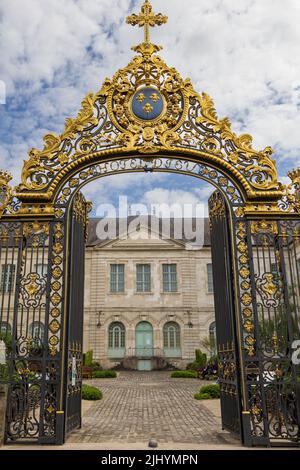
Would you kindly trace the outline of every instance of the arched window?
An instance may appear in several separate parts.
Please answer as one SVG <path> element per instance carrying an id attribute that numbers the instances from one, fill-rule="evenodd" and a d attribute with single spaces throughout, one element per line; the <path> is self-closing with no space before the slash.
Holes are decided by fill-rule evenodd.
<path id="1" fill-rule="evenodd" d="M 35 344 L 38 344 L 40 347 L 43 343 L 44 339 L 44 325 L 43 323 L 38 321 L 33 321 L 35 322 L 32 322 L 29 328 L 29 333 L 31 337 Z"/>
<path id="2" fill-rule="evenodd" d="M 181 349 L 180 330 L 180 326 L 175 322 L 169 322 L 164 325 L 163 332 L 164 353 L 166 357 L 181 357 Z"/>
<path id="3" fill-rule="evenodd" d="M 108 353 L 109 357 L 120 358 L 124 357 L 125 353 L 125 329 L 124 325 L 120 322 L 114 322 L 109 325 L 108 336 Z"/>
<path id="4" fill-rule="evenodd" d="M 215 355 L 217 351 L 217 347 L 216 328 L 216 322 L 212 322 L 209 327 L 209 342 L 210 352 L 211 356 Z"/>

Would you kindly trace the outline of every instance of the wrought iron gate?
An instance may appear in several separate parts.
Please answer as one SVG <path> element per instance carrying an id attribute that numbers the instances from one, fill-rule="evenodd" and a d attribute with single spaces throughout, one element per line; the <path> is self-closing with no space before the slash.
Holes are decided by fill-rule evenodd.
<path id="1" fill-rule="evenodd" d="M 299 420 L 300 414 L 300 376 L 299 353 L 300 323 L 299 313 L 300 295 L 300 220 L 283 220 L 272 218 L 245 218 L 242 210 L 237 217 L 233 216 L 231 220 L 233 231 L 229 226 L 229 211 L 220 192 L 215 192 L 209 200 L 213 269 L 215 292 L 215 305 L 221 398 L 222 420 L 223 427 L 239 434 L 246 445 L 292 445 L 300 442 Z M 234 239 L 228 238 L 231 232 Z"/>
<path id="2" fill-rule="evenodd" d="M 248 301 L 248 308 L 253 308 L 254 316 L 253 328 L 254 334 L 253 350 L 251 354 L 246 356 L 246 382 L 251 420 L 252 442 L 260 444 L 283 445 L 283 443 L 300 443 L 300 378 L 299 351 L 297 356 L 296 351 L 300 336 L 300 318 L 299 314 L 300 290 L 300 222 L 296 220 L 263 220 L 258 219 L 246 221 L 249 253 L 251 286 L 251 297 Z"/>
<path id="3" fill-rule="evenodd" d="M 50 299 L 50 284 L 57 283 L 51 262 L 53 245 L 57 235 L 56 224 L 48 221 L 21 221 L 17 222 L 4 222 L 0 223 L 1 277 L 1 309 L 0 313 L 1 329 L 1 338 L 6 348 L 6 364 L 0 365 L 0 381 L 8 386 L 8 396 L 6 428 L 6 438 L 7 442 L 19 440 L 26 441 L 37 440 L 41 443 L 54 443 L 56 439 L 56 415 L 59 392 L 58 386 L 60 379 L 60 354 L 54 354 L 54 340 L 59 329 L 58 323 L 50 313 L 54 298 Z M 59 257 L 60 261 L 59 270 L 64 260 Z"/>
<path id="4" fill-rule="evenodd" d="M 81 414 L 81 375 L 83 319 L 84 263 L 84 250 L 87 213 L 86 203 L 80 192 L 74 198 L 69 225 L 69 237 L 65 237 L 65 229 L 67 225 L 64 220 L 48 221 L 1 221 L 0 226 L 0 259 L 1 269 L 0 292 L 0 340 L 5 349 L 0 366 L 0 382 L 8 387 L 8 395 L 6 427 L 6 442 L 14 441 L 48 443 L 60 443 L 64 441 L 65 434 L 75 427 L 80 426 Z M 64 291 L 66 286 L 67 293 L 66 306 Z M 67 314 L 63 314 L 65 306 Z"/>
<path id="5" fill-rule="evenodd" d="M 213 270 L 214 297 L 219 368 L 219 379 L 221 394 L 222 427 L 241 436 L 241 410 L 240 405 L 241 401 L 240 390 L 239 360 L 237 347 L 238 343 L 235 319 L 236 318 L 234 301 L 233 278 L 232 248 L 231 244 L 228 217 L 228 210 L 222 196 L 219 192 L 214 192 L 209 201 L 211 242 Z"/>
<path id="6" fill-rule="evenodd" d="M 75 197 L 71 210 L 70 238 L 69 241 L 70 245 L 68 262 L 69 270 L 67 274 L 68 284 L 67 290 L 68 294 L 68 313 L 66 331 L 67 336 L 66 340 L 65 387 L 65 427 L 65 435 L 74 429 L 81 426 L 81 388 L 82 380 L 81 373 L 82 365 L 83 323 L 84 295 L 84 270 L 85 248 L 86 212 L 86 203 L 81 193 L 78 193 Z"/>

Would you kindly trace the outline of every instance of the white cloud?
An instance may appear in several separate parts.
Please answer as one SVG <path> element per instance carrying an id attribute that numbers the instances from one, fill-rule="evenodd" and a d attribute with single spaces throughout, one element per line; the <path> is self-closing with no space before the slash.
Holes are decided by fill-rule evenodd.
<path id="1" fill-rule="evenodd" d="M 164 216 L 169 216 L 169 210 L 172 210 L 176 216 L 184 215 L 186 217 L 200 216 L 207 213 L 207 197 L 206 199 L 207 190 L 204 189 L 187 191 L 176 189 L 172 190 L 159 187 L 145 192 L 142 198 L 142 203 L 146 204 L 148 207 L 157 206 L 155 214 L 159 209 Z M 198 196 L 202 193 L 205 194 L 203 199 Z"/>

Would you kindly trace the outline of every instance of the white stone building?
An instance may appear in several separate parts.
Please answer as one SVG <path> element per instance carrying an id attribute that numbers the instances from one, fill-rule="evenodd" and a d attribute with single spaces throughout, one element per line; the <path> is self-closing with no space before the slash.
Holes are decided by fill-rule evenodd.
<path id="1" fill-rule="evenodd" d="M 160 219 L 157 231 L 149 231 L 153 217 L 140 218 L 138 223 L 136 217 L 130 217 L 128 223 L 128 231 L 122 232 L 118 220 L 114 239 L 104 240 L 97 235 L 100 219 L 90 219 L 86 252 L 84 320 L 84 350 L 93 349 L 94 359 L 99 361 L 104 368 L 109 368 L 121 363 L 141 370 L 161 367 L 168 362 L 180 367 L 194 360 L 196 348 L 204 350 L 203 340 L 214 334 L 214 307 L 211 256 L 208 219 L 202 219 L 203 246 L 194 246 L 175 231 L 176 222 L 171 219 L 171 229 L 169 233 L 165 231 Z M 176 232 L 177 237 L 172 236 Z"/>

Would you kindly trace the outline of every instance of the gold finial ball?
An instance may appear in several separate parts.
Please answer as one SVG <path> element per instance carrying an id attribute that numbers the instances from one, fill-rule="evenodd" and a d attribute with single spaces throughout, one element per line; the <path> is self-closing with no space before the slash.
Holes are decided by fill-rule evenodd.
<path id="1" fill-rule="evenodd" d="M 10 172 L 2 170 L 0 170 L 0 185 L 5 186 L 9 185 L 8 184 L 12 179 L 13 178 Z"/>

